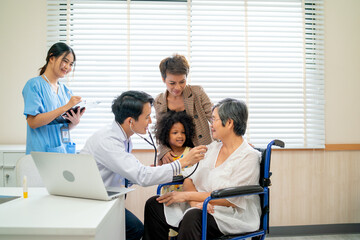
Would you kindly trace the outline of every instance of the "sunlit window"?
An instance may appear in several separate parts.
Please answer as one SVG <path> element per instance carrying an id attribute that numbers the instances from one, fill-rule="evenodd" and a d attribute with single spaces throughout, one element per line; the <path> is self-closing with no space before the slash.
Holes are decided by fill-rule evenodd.
<path id="1" fill-rule="evenodd" d="M 249 122 L 246 136 L 249 142 L 260 147 L 275 138 L 282 139 L 289 148 L 324 148 L 324 95 L 323 64 L 323 1 L 297 0 L 267 1 L 250 0 L 244 1 L 239 0 L 217 1 L 204 0 L 180 1 L 118 1 L 48 0 L 48 46 L 58 41 L 65 41 L 74 48 L 77 58 L 75 73 L 64 80 L 76 94 L 81 96 L 89 102 L 89 108 L 78 127 L 70 133 L 78 145 L 82 145 L 92 133 L 113 120 L 110 106 L 114 98 L 129 89 L 146 91 L 154 97 L 165 90 L 158 68 L 159 63 L 162 59 L 175 53 L 186 55 L 191 67 L 188 83 L 194 85 L 202 85 L 214 104 L 225 97 L 232 97 L 246 101 L 249 109 Z M 139 138 L 134 138 L 134 148 L 152 148 Z"/>

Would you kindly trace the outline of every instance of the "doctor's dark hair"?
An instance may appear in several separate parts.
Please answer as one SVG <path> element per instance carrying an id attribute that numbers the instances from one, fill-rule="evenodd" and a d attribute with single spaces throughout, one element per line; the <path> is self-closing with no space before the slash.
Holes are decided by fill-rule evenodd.
<path id="1" fill-rule="evenodd" d="M 140 91 L 128 91 L 124 92 L 113 101 L 112 106 L 112 112 L 113 112 L 115 116 L 115 120 L 120 124 L 124 122 L 126 118 L 131 117 L 135 119 L 135 121 L 137 121 L 139 116 L 142 114 L 144 104 L 149 103 L 152 105 L 154 100 L 150 95 L 144 92 Z"/>
<path id="2" fill-rule="evenodd" d="M 169 134 L 171 129 L 173 125 L 177 123 L 181 123 L 184 127 L 186 139 L 183 145 L 183 146 L 188 147 L 194 147 L 192 140 L 194 136 L 195 132 L 195 125 L 194 125 L 192 117 L 182 111 L 182 112 L 169 111 L 164 113 L 160 116 L 160 120 L 156 123 L 155 130 L 155 136 L 159 144 L 164 145 L 170 148 L 169 139 Z"/>
<path id="3" fill-rule="evenodd" d="M 235 99 L 229 98 L 227 98 L 222 100 L 214 106 L 212 112 L 216 108 L 218 108 L 218 114 L 221 120 L 222 124 L 223 127 L 229 119 L 233 120 L 234 126 L 234 133 L 238 136 L 242 136 L 245 134 L 247 126 L 248 114 L 248 110 L 246 105 L 245 102 Z"/>
<path id="4" fill-rule="evenodd" d="M 164 59 L 160 62 L 159 67 L 163 80 L 165 81 L 168 73 L 175 75 L 188 75 L 190 66 L 189 65 L 188 61 L 186 60 L 185 56 L 177 54 L 175 54 L 171 56 Z"/>
<path id="5" fill-rule="evenodd" d="M 38 70 L 40 70 L 40 74 L 38 75 L 42 75 L 45 71 L 47 67 L 49 61 L 51 57 L 55 57 L 56 59 L 62 55 L 62 54 L 66 53 L 63 58 L 64 58 L 70 53 L 72 53 L 74 58 L 74 64 L 73 68 L 75 68 L 76 55 L 75 54 L 74 50 L 66 44 L 62 42 L 58 42 L 58 43 L 53 44 L 48 51 L 46 59 L 46 63 L 43 67 Z"/>

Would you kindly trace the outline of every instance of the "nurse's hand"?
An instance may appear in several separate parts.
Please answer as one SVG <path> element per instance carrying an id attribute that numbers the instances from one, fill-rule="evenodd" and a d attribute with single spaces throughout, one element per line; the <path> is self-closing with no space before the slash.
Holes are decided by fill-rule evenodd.
<path id="1" fill-rule="evenodd" d="M 73 107 L 80 102 L 81 102 L 81 97 L 79 96 L 71 96 L 70 100 L 69 101 L 66 105 L 67 108 L 69 109 Z"/>
<path id="2" fill-rule="evenodd" d="M 70 122 L 69 127 L 70 129 L 74 127 L 78 124 L 79 124 L 80 120 L 80 119 L 84 113 L 86 109 L 84 108 L 81 110 L 79 110 L 75 113 L 71 108 L 70 113 L 71 114 L 67 114 L 63 115 L 64 118 L 69 120 Z"/>

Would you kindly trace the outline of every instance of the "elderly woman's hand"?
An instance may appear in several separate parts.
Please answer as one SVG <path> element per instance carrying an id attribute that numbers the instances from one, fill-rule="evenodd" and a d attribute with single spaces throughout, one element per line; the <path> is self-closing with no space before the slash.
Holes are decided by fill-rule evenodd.
<path id="1" fill-rule="evenodd" d="M 156 199 L 159 203 L 165 203 L 166 206 L 168 206 L 174 203 L 181 202 L 186 202 L 187 200 L 186 196 L 187 198 L 186 192 L 179 192 L 175 191 L 173 192 L 167 193 L 161 196 Z"/>
<path id="2" fill-rule="evenodd" d="M 207 208 L 207 212 L 210 213 L 214 213 L 214 206 L 209 203 L 208 202 Z M 199 202 L 201 203 L 198 203 L 194 206 L 202 210 L 203 208 L 203 202 Z"/>

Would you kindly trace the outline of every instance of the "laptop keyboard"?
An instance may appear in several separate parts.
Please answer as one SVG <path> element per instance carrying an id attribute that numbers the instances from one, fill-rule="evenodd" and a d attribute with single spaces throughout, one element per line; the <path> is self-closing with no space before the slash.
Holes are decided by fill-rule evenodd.
<path id="1" fill-rule="evenodd" d="M 110 196 L 120 193 L 119 192 L 107 191 L 109 197 Z"/>

